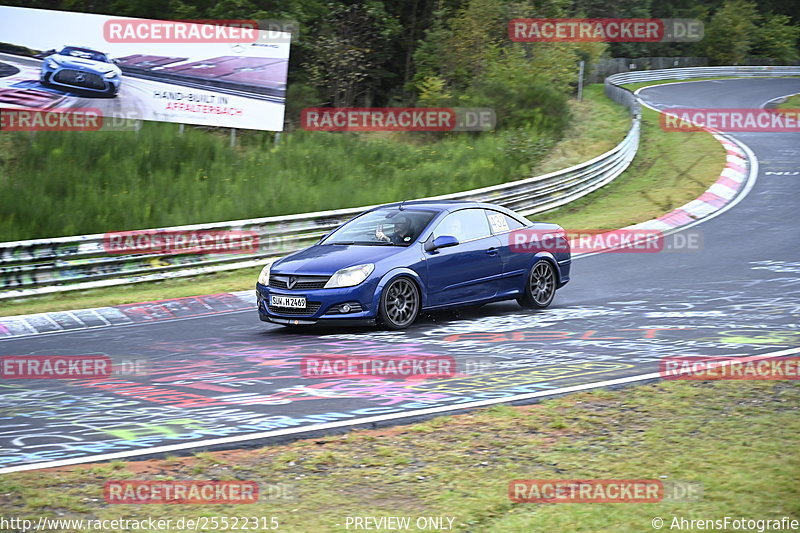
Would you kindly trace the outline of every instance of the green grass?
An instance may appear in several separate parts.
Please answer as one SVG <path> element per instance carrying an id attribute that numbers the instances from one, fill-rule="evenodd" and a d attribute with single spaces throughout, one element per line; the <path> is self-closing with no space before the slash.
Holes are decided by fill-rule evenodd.
<path id="1" fill-rule="evenodd" d="M 623 227 L 660 216 L 698 197 L 717 179 L 725 163 L 725 149 L 711 135 L 704 132 L 665 132 L 660 128 L 658 112 L 642 108 L 642 140 L 637 154 L 630 168 L 610 184 L 591 194 L 556 210 L 532 217 L 555 222 L 569 229 L 610 229 Z"/>
<path id="2" fill-rule="evenodd" d="M 663 132 L 658 125 L 657 115 L 649 110 L 644 110 L 643 141 L 631 168 L 609 185 L 568 206 L 532 217 L 541 220 L 552 220 L 572 229 L 595 229 L 620 227 L 659 216 L 697 197 L 716 180 L 724 164 L 724 149 L 709 135 L 702 132 Z M 119 287 L 76 291 L 3 302 L 0 316 L 92 307 L 252 289 L 259 269 L 245 269 L 238 271 L 200 276 L 189 279 L 142 283 Z M 539 174 L 559 169 L 590 159 L 612 148 L 623 138 L 629 125 L 628 113 L 603 95 L 602 84 L 586 87 L 584 103 L 571 102 L 575 123 L 533 171 Z"/>
<path id="3" fill-rule="evenodd" d="M 570 107 L 573 119 L 562 140 L 557 143 L 534 169 L 534 174 L 543 174 L 563 169 L 584 162 L 610 150 L 623 140 L 630 126 L 630 118 L 626 110 L 604 96 L 603 84 L 592 84 L 584 89 L 584 102 L 570 101 Z"/>
<path id="4" fill-rule="evenodd" d="M 283 532 L 344 532 L 346 516 L 442 516 L 455 518 L 452 531 L 476 533 L 526 533 L 535 531 L 606 532 L 650 532 L 653 517 L 718 518 L 729 516 L 765 519 L 800 516 L 800 491 L 796 482 L 800 473 L 800 384 L 782 381 L 669 382 L 612 391 L 602 390 L 580 393 L 522 408 L 497 407 L 384 430 L 354 432 L 250 450 L 205 453 L 190 457 L 100 466 L 72 467 L 40 472 L 6 474 L 0 478 L 1 516 L 103 519 L 120 517 L 277 516 Z M 702 485 L 702 498 L 696 501 L 640 504 L 513 504 L 507 497 L 508 482 L 513 479 L 588 479 L 655 479 L 690 482 Z M 293 498 L 264 501 L 249 505 L 107 505 L 101 496 L 104 481 L 123 479 L 235 479 L 292 485 Z"/>
<path id="5" fill-rule="evenodd" d="M 12 159 L 4 163 L 0 175 L 0 240 L 6 241 L 242 219 L 367 205 L 447 193 L 496 184 L 529 175 L 532 166 L 543 157 L 559 135 L 532 127 L 479 134 L 407 134 L 400 136 L 296 131 L 284 135 L 276 147 L 269 132 L 255 132 L 243 137 L 241 145 L 231 151 L 226 136 L 189 127 L 181 137 L 175 124 L 146 123 L 138 135 L 134 132 L 47 132 L 10 134 Z"/>
<path id="6" fill-rule="evenodd" d="M 776 106 L 779 109 L 795 109 L 800 108 L 800 94 L 799 94 L 788 97 L 784 102 L 782 102 Z"/>

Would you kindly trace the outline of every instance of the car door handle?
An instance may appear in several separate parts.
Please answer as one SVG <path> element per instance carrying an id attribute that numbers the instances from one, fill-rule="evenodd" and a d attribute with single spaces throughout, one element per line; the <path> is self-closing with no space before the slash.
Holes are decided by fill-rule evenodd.
<path id="1" fill-rule="evenodd" d="M 493 256 L 498 254 L 498 248 L 494 247 L 492 247 L 486 250 L 486 254 L 489 255 Z"/>

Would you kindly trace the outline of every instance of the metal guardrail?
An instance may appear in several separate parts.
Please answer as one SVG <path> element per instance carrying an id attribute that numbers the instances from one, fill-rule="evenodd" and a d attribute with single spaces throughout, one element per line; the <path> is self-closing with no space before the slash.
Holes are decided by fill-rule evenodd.
<path id="1" fill-rule="evenodd" d="M 0 243 L 0 299 L 5 299 L 81 289 L 128 284 L 258 266 L 268 258 L 280 256 L 309 245 L 340 224 L 371 206 L 283 216 L 164 228 L 158 229 L 173 232 L 236 230 L 257 232 L 259 236 L 259 252 L 251 254 L 156 254 L 108 255 L 103 246 L 103 234 L 43 239 Z M 629 108 L 632 114 L 631 126 L 624 140 L 611 150 L 589 161 L 552 173 L 474 190 L 439 196 L 432 198 L 482 201 L 500 204 L 527 215 L 543 212 L 576 200 L 611 182 L 627 168 L 637 152 L 640 133 L 640 108 L 633 93 L 617 85 L 652 80 L 723 76 L 777 76 L 800 75 L 800 67 L 700 67 L 616 74 L 606 79 L 605 90 L 609 98 Z"/>
<path id="2" fill-rule="evenodd" d="M 653 81 L 682 80 L 697 78 L 728 77 L 777 77 L 800 76 L 800 66 L 722 66 L 718 67 L 694 67 L 630 72 L 615 74 L 606 78 L 606 85 L 618 85 Z"/>

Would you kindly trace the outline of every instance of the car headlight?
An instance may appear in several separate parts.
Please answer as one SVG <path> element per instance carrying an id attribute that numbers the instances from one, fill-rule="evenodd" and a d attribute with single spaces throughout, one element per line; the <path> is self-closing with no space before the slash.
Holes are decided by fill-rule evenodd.
<path id="1" fill-rule="evenodd" d="M 363 264 L 339 270 L 329 279 L 324 288 L 337 288 L 354 286 L 363 282 L 374 270 L 374 264 Z"/>
<path id="2" fill-rule="evenodd" d="M 258 283 L 264 286 L 268 286 L 269 284 L 270 272 L 272 264 L 271 262 L 263 267 L 258 277 Z"/>
<path id="3" fill-rule="evenodd" d="M 114 71 L 110 71 L 106 73 L 105 73 L 104 77 L 108 79 L 111 79 L 117 76 L 117 73 Z"/>
<path id="4" fill-rule="evenodd" d="M 50 60 L 46 60 L 45 63 L 47 67 L 53 69 L 58 67 L 58 63 L 51 59 Z"/>

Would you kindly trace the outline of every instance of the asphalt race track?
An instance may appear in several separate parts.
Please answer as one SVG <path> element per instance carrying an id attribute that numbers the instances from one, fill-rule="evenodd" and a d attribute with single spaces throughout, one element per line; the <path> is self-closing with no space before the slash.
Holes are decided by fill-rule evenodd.
<path id="1" fill-rule="evenodd" d="M 576 259 L 571 283 L 557 294 L 553 307 L 543 312 L 525 311 L 512 302 L 422 317 L 409 331 L 397 332 L 356 329 L 290 331 L 260 322 L 254 308 L 188 318 L 0 340 L 0 355 L 108 355 L 116 362 L 143 361 L 146 371 L 102 381 L 6 381 L 1 384 L 0 471 L 37 467 L 51 461 L 87 462 L 94 456 L 125 457 L 184 449 L 264 443 L 275 436 L 297 434 L 323 422 L 332 426 L 384 422 L 515 397 L 517 401 L 557 393 L 568 387 L 636 381 L 658 371 L 658 361 L 665 356 L 706 355 L 748 356 L 800 350 L 800 240 L 796 222 L 800 208 L 800 133 L 746 133 L 732 136 L 753 151 L 758 163 L 736 203 L 716 217 L 678 232 L 701 236 L 701 249 L 640 253 L 605 253 Z M 306 356 L 395 356 L 448 355 L 455 358 L 460 375 L 449 379 L 417 381 L 301 378 L 299 361 Z M 639 95 L 651 107 L 754 108 L 778 96 L 800 92 L 800 78 L 725 80 L 663 85 L 642 90 Z"/>

